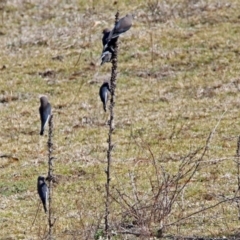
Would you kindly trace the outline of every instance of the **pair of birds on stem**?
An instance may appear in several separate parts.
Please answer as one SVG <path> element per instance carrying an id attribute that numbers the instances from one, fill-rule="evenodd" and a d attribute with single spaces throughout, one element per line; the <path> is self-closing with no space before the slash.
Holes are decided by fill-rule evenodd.
<path id="1" fill-rule="evenodd" d="M 39 109 L 41 124 L 40 135 L 43 135 L 44 133 L 45 128 L 51 116 L 51 105 L 48 101 L 47 97 L 45 96 L 41 96 L 40 99 L 40 105 Z M 43 176 L 39 176 L 37 182 L 37 190 L 40 198 L 42 202 L 45 213 L 47 212 L 47 207 L 48 191 L 48 187 Z"/>
<path id="2" fill-rule="evenodd" d="M 101 63 L 102 66 L 105 62 L 110 62 L 112 59 L 114 51 L 114 46 L 117 41 L 119 36 L 129 30 L 132 26 L 133 14 L 127 14 L 127 15 L 119 20 L 111 31 L 107 28 L 102 31 L 103 35 L 102 40 L 103 48 L 101 58 L 102 62 Z M 100 88 L 99 93 L 100 98 L 103 104 L 103 108 L 106 113 L 106 107 L 108 99 L 108 94 L 110 91 L 110 86 L 108 81 L 104 82 Z"/>
<path id="3" fill-rule="evenodd" d="M 102 62 L 101 63 L 102 66 L 105 62 L 110 62 L 112 59 L 114 50 L 113 47 L 115 44 L 119 36 L 123 33 L 127 31 L 131 28 L 132 24 L 133 16 L 132 14 L 127 14 L 126 16 L 122 18 L 117 22 L 112 30 L 105 28 L 102 33 L 103 33 L 102 41 L 103 47 L 101 58 Z"/>

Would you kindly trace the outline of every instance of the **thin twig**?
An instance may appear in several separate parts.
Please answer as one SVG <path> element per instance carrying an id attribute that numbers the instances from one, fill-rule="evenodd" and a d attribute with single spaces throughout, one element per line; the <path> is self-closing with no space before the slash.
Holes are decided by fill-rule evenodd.
<path id="1" fill-rule="evenodd" d="M 80 58 L 81 58 L 82 52 L 80 52 L 78 59 L 74 66 L 74 69 L 76 67 L 79 62 Z"/>
<path id="2" fill-rule="evenodd" d="M 226 114 L 227 110 L 226 109 L 220 117 L 217 123 L 214 128 L 210 133 L 206 141 L 205 147 L 201 157 L 200 158 L 201 161 L 202 159 L 209 147 L 210 142 L 212 138 L 215 133 L 216 130 L 222 119 L 225 114 Z"/>
<path id="3" fill-rule="evenodd" d="M 38 214 L 41 202 L 39 200 L 38 208 L 36 213 L 34 219 L 30 228 L 30 232 L 36 220 L 36 218 Z"/>
<path id="4" fill-rule="evenodd" d="M 221 201 L 217 202 L 217 203 L 210 206 L 194 212 L 190 214 L 187 216 L 181 218 L 175 221 L 165 225 L 166 226 L 164 227 L 173 225 L 179 222 L 187 219 L 197 214 L 213 208 L 225 202 L 237 200 L 235 199 L 240 199 L 237 197 L 238 198 L 234 197 L 233 198 L 225 199 Z"/>

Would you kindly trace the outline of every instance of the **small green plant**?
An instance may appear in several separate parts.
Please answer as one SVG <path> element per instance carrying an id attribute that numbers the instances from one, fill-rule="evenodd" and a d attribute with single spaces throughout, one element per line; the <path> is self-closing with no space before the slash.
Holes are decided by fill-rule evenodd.
<path id="1" fill-rule="evenodd" d="M 105 235 L 105 231 L 102 229 L 97 229 L 96 234 L 95 232 L 94 239 L 97 240 L 98 240 L 104 237 Z"/>

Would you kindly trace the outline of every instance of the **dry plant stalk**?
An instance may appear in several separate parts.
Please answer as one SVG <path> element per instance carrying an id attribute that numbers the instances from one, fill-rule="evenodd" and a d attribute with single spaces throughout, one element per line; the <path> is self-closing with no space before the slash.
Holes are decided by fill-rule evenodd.
<path id="1" fill-rule="evenodd" d="M 109 212 L 110 204 L 110 180 L 111 180 L 110 176 L 111 164 L 112 160 L 111 155 L 113 149 L 112 138 L 112 134 L 114 130 L 114 114 L 115 96 L 115 92 L 117 76 L 117 61 L 118 49 L 118 45 L 117 40 L 113 45 L 113 50 L 112 63 L 112 67 L 110 83 L 110 105 L 109 110 L 110 110 L 109 129 L 108 138 L 107 143 L 108 141 L 107 158 L 107 163 L 106 176 L 107 178 L 105 188 L 106 186 L 106 192 L 105 213 L 105 235 L 107 239 L 111 239 L 111 235 L 109 229 L 109 216 L 110 210 Z M 119 12 L 117 12 L 115 16 L 115 26 L 118 21 L 119 17 Z"/>
<path id="2" fill-rule="evenodd" d="M 240 187 L 240 135 L 238 138 L 237 145 L 236 156 L 237 172 L 237 182 L 238 184 L 236 193 L 236 197 L 240 196 L 239 195 Z M 239 200 L 235 201 L 237 202 L 238 214 L 238 220 L 240 220 L 240 205 Z"/>
<path id="3" fill-rule="evenodd" d="M 48 149 L 48 174 L 47 179 L 49 183 L 48 186 L 48 224 L 49 230 L 48 232 L 49 240 L 53 239 L 53 237 L 52 235 L 54 222 L 52 219 L 52 190 L 53 172 L 54 170 L 53 165 L 53 161 L 54 157 L 52 156 L 53 148 L 52 138 L 53 136 L 53 115 L 51 115 L 49 121 L 49 126 L 48 143 L 47 141 Z"/>

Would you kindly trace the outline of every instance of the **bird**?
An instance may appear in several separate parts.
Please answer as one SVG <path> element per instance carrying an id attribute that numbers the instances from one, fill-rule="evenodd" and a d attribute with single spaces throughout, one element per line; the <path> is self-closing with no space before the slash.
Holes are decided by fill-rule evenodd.
<path id="1" fill-rule="evenodd" d="M 110 62 L 112 59 L 113 54 L 114 50 L 114 45 L 116 42 L 118 38 L 118 37 L 111 39 L 112 40 L 108 42 L 108 40 L 107 40 L 111 31 L 110 30 L 109 28 L 104 28 L 102 32 L 103 35 L 102 40 L 103 48 L 101 56 L 101 61 L 102 59 L 101 65 L 102 65 L 106 62 Z"/>
<path id="2" fill-rule="evenodd" d="M 112 50 L 108 48 L 106 50 L 102 52 L 101 58 L 102 62 L 101 60 L 101 65 L 102 65 L 106 62 L 110 62 L 112 59 Z"/>
<path id="3" fill-rule="evenodd" d="M 41 126 L 40 135 L 43 135 L 44 134 L 44 130 L 47 123 L 51 115 L 51 106 L 46 96 L 42 96 L 41 98 L 40 96 L 40 105 L 39 110 L 41 122 Z"/>
<path id="4" fill-rule="evenodd" d="M 37 187 L 38 193 L 43 205 L 45 213 L 47 212 L 47 204 L 48 192 L 48 188 L 46 183 L 45 182 L 45 178 L 43 176 L 39 176 L 37 182 Z"/>
<path id="5" fill-rule="evenodd" d="M 104 28 L 106 29 L 103 29 L 102 33 L 103 35 L 102 40 L 103 48 L 108 42 L 108 38 L 111 31 L 109 28 Z"/>
<path id="6" fill-rule="evenodd" d="M 106 107 L 108 99 L 108 92 L 110 91 L 109 82 L 108 83 L 107 81 L 103 83 L 100 88 L 99 93 L 100 98 L 103 104 L 103 108 L 106 113 Z"/>
<path id="7" fill-rule="evenodd" d="M 108 43 L 113 39 L 117 37 L 123 33 L 129 30 L 131 27 L 132 26 L 133 14 L 127 14 L 127 15 L 119 20 L 115 25 L 113 29 L 109 34 L 106 41 L 108 42 L 105 44 L 106 48 Z"/>

